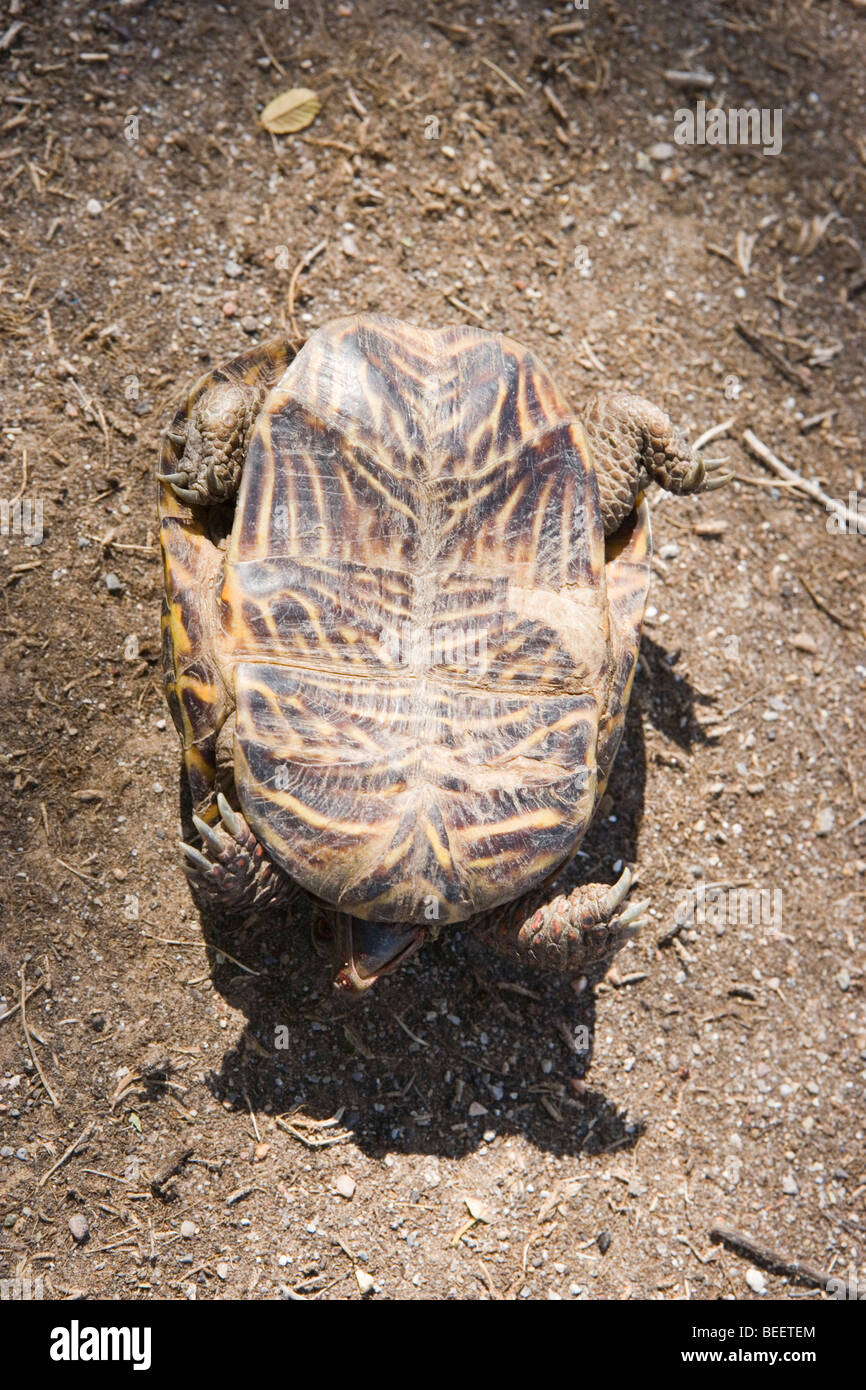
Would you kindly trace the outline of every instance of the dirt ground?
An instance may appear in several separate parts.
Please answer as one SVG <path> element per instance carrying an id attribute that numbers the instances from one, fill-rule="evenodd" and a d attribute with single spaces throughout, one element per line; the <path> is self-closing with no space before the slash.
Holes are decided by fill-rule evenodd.
<path id="1" fill-rule="evenodd" d="M 864 538 L 748 452 L 744 431 L 855 511 L 864 494 L 866 408 L 864 256 L 866 15 L 857 3 L 591 3 L 587 9 L 528 3 L 122 3 L 16 0 L 0 20 L 0 321 L 4 410 L 0 486 L 8 523 L 0 540 L 4 805 L 0 937 L 0 1278 L 39 1278 L 52 1299 L 816 1299 L 827 1291 L 709 1239 L 720 1222 L 776 1252 L 838 1275 L 866 1264 L 864 1132 L 866 823 Z M 613 881 L 618 860 L 638 866 L 653 923 L 600 980 L 571 982 L 505 966 L 462 930 L 443 938 L 355 1006 L 332 997 L 327 969 L 309 944 L 309 909 L 231 936 L 200 922 L 177 860 L 179 748 L 161 693 L 154 470 L 159 437 L 182 389 L 210 366 L 281 327 L 294 268 L 316 251 L 295 282 L 300 332 L 354 310 L 381 311 L 434 327 L 464 321 L 508 333 L 538 352 L 572 402 L 617 383 L 654 397 L 693 435 L 734 418 L 706 452 L 729 459 L 737 481 L 710 498 L 652 498 L 657 558 L 638 677 L 615 775 L 576 865 L 581 876 Z M 697 104 L 783 111 L 783 149 L 675 144 L 675 112 Z M 270 137 L 257 122 L 266 101 L 295 85 L 316 90 L 322 112 L 301 135 Z M 664 74 L 683 68 L 713 75 L 703 87 Z"/>

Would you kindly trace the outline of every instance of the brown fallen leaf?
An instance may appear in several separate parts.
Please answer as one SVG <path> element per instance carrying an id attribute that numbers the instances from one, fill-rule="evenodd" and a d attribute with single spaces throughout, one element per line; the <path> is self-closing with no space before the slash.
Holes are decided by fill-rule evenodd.
<path id="1" fill-rule="evenodd" d="M 310 125 L 320 110 L 321 104 L 317 94 L 309 88 L 294 88 L 277 96 L 266 106 L 261 114 L 260 122 L 267 131 L 276 134 L 284 134 L 296 132 Z"/>
<path id="2" fill-rule="evenodd" d="M 465 1196 L 464 1200 L 468 1210 L 473 1220 L 488 1224 L 492 1224 L 494 1219 L 493 1215 L 489 1207 L 483 1202 L 478 1199 Z"/>

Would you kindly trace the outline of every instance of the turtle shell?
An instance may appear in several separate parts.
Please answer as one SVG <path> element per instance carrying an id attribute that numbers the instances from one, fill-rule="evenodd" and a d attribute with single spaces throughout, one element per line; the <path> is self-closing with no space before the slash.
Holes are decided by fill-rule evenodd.
<path id="1" fill-rule="evenodd" d="M 617 746 L 634 665 L 648 577 L 648 519 L 643 507 L 607 559 L 595 478 L 583 431 L 545 370 L 524 348 L 506 338 L 462 327 L 427 332 L 381 316 L 336 321 L 311 338 L 269 394 L 250 445 L 227 552 L 219 613 L 222 674 L 236 703 L 235 780 L 241 809 L 266 850 L 310 893 L 352 915 L 376 921 L 459 922 L 530 890 L 555 872 L 577 849 Z"/>

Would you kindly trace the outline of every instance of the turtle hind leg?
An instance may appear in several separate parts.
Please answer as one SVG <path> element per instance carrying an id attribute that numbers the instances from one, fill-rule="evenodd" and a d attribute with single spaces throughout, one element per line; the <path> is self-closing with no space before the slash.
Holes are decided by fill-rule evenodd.
<path id="1" fill-rule="evenodd" d="M 241 813 L 231 808 L 221 792 L 215 798 L 220 819 L 214 824 L 208 824 L 196 814 L 191 817 L 201 840 L 201 849 L 182 843 L 183 867 L 198 900 L 214 911 L 231 914 L 246 915 L 289 904 L 296 893 L 295 884 L 265 853 Z"/>
<path id="2" fill-rule="evenodd" d="M 161 480 L 169 483 L 178 498 L 191 505 L 207 505 L 230 500 L 237 494 L 247 449 L 259 407 L 257 399 L 234 383 L 217 383 L 195 404 L 187 420 L 183 441 L 183 452 L 175 472 L 160 475 Z"/>
<path id="3" fill-rule="evenodd" d="M 521 963 L 565 973 L 581 973 L 595 964 L 612 956 L 648 922 L 644 914 L 649 900 L 622 907 L 633 882 L 631 871 L 626 869 L 614 886 L 596 883 L 578 886 L 570 893 L 544 902 L 543 891 L 491 912 L 480 932 L 480 940 Z"/>
<path id="4" fill-rule="evenodd" d="M 189 505 L 212 505 L 233 501 L 237 494 L 252 433 L 266 396 L 295 355 L 295 348 L 288 340 L 278 339 L 254 348 L 203 378 L 195 387 L 167 433 L 163 458 L 174 460 L 159 475 L 160 481 L 169 484 L 179 500 Z"/>
<path id="5" fill-rule="evenodd" d="M 734 477 L 731 473 L 712 476 L 720 464 L 705 462 L 686 441 L 665 412 L 644 398 L 626 392 L 592 397 L 581 416 L 597 478 L 605 536 L 613 535 L 634 508 L 638 493 L 653 480 L 676 495 L 715 490 Z"/>

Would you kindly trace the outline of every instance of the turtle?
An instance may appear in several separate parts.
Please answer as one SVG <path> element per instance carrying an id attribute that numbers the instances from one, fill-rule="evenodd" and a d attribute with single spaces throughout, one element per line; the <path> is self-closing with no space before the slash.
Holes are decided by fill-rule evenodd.
<path id="1" fill-rule="evenodd" d="M 575 854 L 605 789 L 621 737 L 637 659 L 653 551 L 646 491 L 652 481 L 678 496 L 714 489 L 729 481 L 691 447 L 663 409 L 627 391 L 599 394 L 572 410 L 537 356 L 513 339 L 473 327 L 421 328 L 384 315 L 361 313 L 325 324 L 300 345 L 284 337 L 256 345 L 203 377 L 186 396 L 161 441 L 158 489 L 165 586 L 162 626 L 166 697 L 178 732 L 198 843 L 181 842 L 182 863 L 198 900 L 233 919 L 286 909 L 300 890 L 318 906 L 317 945 L 332 957 L 337 991 L 358 997 L 451 925 L 466 924 L 485 942 L 527 965 L 579 974 L 608 959 L 645 924 L 647 903 L 630 900 L 634 872 L 556 893 L 554 883 Z"/>

